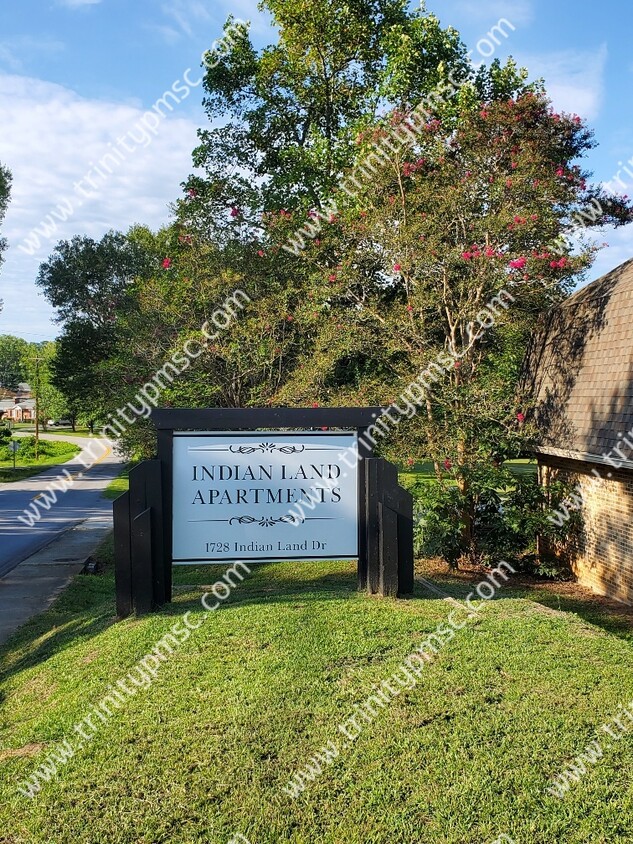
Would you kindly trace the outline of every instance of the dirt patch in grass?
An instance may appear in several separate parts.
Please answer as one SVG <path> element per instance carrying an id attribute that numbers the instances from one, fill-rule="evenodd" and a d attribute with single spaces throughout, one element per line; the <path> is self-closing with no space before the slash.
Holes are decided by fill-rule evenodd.
<path id="1" fill-rule="evenodd" d="M 39 743 L 32 743 L 23 746 L 22 748 L 0 750 L 0 761 L 10 758 L 20 758 L 34 756 L 38 754 L 46 745 Z"/>

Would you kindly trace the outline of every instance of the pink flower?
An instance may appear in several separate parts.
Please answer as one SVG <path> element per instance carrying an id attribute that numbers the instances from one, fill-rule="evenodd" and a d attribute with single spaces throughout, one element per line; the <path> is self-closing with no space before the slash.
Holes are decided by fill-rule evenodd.
<path id="1" fill-rule="evenodd" d="M 461 365 L 461 361 L 455 361 L 454 364 L 454 368 L 458 369 Z"/>
<path id="2" fill-rule="evenodd" d="M 330 274 L 328 277 L 328 281 L 333 282 L 334 282 L 338 279 L 337 278 L 336 274 Z"/>
<path id="3" fill-rule="evenodd" d="M 443 464 L 444 468 L 448 471 L 452 468 L 452 461 L 448 458 L 444 460 Z"/>
<path id="4" fill-rule="evenodd" d="M 194 198 L 197 196 L 197 192 L 195 189 L 191 188 L 187 191 L 187 192 L 190 198 Z"/>
<path id="5" fill-rule="evenodd" d="M 516 417 L 518 421 L 520 424 L 524 422 L 525 418 L 524 414 L 520 412 L 519 411 L 516 415 Z"/>
<path id="6" fill-rule="evenodd" d="M 257 253 L 259 257 L 264 257 L 265 254 L 263 250 L 259 249 Z"/>
<path id="7" fill-rule="evenodd" d="M 495 257 L 495 251 L 493 247 L 488 246 L 485 251 L 485 253 L 486 257 L 490 258 Z"/>
<path id="8" fill-rule="evenodd" d="M 287 315 L 286 317 L 286 321 L 291 322 L 292 322 L 294 318 L 293 317 L 292 315 Z"/>
<path id="9" fill-rule="evenodd" d="M 479 114 L 482 119 L 486 119 L 488 115 L 488 113 L 486 109 L 482 109 L 479 113 Z"/>
<path id="10" fill-rule="evenodd" d="M 314 210 L 310 210 L 308 213 L 308 217 L 314 218 L 318 216 L 316 211 Z"/>
<path id="11" fill-rule="evenodd" d="M 394 263 L 393 270 L 396 272 L 400 272 L 401 270 L 401 264 L 397 263 L 395 265 Z"/>
<path id="12" fill-rule="evenodd" d="M 471 251 L 466 251 L 461 253 L 461 255 L 464 260 L 468 260 L 472 259 L 473 255 Z"/>
<path id="13" fill-rule="evenodd" d="M 509 266 L 514 269 L 521 269 L 525 266 L 527 262 L 525 257 L 520 257 L 509 262 Z"/>
<path id="14" fill-rule="evenodd" d="M 239 216 L 241 212 L 239 208 L 232 206 L 230 212 L 230 217 L 235 218 Z"/>
<path id="15" fill-rule="evenodd" d="M 162 266 L 164 269 L 168 269 L 171 267 L 172 263 L 172 259 L 168 257 L 166 257 L 162 262 Z"/>
<path id="16" fill-rule="evenodd" d="M 410 304 L 406 306 L 406 310 L 409 312 L 413 312 L 414 309 L 412 305 L 411 306 Z"/>
<path id="17" fill-rule="evenodd" d="M 318 402 L 314 402 L 312 405 L 313 408 L 318 408 L 319 406 Z"/>
<path id="18" fill-rule="evenodd" d="M 408 466 L 410 466 L 414 465 L 414 461 L 413 458 L 408 458 L 407 461 L 406 460 Z"/>
<path id="19" fill-rule="evenodd" d="M 507 178 L 506 181 L 506 187 L 508 188 L 512 187 L 512 185 L 513 183 L 511 178 Z"/>
<path id="20" fill-rule="evenodd" d="M 556 176 L 557 176 L 561 177 L 565 175 L 564 170 L 565 169 L 561 166 L 559 166 L 556 170 Z"/>

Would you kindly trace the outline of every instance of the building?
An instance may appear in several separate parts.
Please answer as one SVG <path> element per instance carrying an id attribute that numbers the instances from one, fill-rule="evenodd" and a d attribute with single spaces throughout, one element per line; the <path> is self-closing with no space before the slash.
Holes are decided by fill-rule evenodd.
<path id="1" fill-rule="evenodd" d="M 537 450 L 540 477 L 546 486 L 555 477 L 567 480 L 576 485 L 576 495 L 564 504 L 569 511 L 580 510 L 583 524 L 581 531 L 562 548 L 551 549 L 569 561 L 580 583 L 603 595 L 633 603 L 633 259 L 580 290 L 550 312 L 541 331 L 536 333 L 526 359 L 526 386 L 536 400 L 535 417 L 540 433 L 540 444 Z M 566 518 L 565 510 L 560 508 L 559 517 Z"/>
<path id="2" fill-rule="evenodd" d="M 15 392 L 4 388 L 0 392 L 0 420 L 9 420 L 15 422 L 20 422 L 33 421 L 35 417 L 35 401 L 32 397 L 31 389 L 29 385 L 25 383 L 19 383 Z"/>
<path id="3" fill-rule="evenodd" d="M 35 417 L 35 399 L 22 399 L 14 398 L 8 399 L 0 400 L 0 419 L 15 422 L 22 422 L 33 421 Z"/>

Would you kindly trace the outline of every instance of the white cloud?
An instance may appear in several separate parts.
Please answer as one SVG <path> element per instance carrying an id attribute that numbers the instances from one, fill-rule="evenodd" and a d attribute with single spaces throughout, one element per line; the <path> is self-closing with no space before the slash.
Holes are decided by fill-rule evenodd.
<path id="1" fill-rule="evenodd" d="M 205 5 L 199 0 L 170 0 L 170 2 L 163 3 L 161 7 L 162 12 L 168 17 L 172 18 L 183 33 L 189 37 L 193 37 L 199 24 L 204 23 L 210 23 L 213 19 Z"/>
<path id="2" fill-rule="evenodd" d="M 505 18 L 517 27 L 530 24 L 534 17 L 534 10 L 532 0 L 480 0 L 474 3 L 470 0 L 457 0 L 451 8 L 451 4 L 446 4 L 450 12 L 454 12 L 455 18 L 463 18 L 474 22 L 485 27 L 494 25 L 498 20 Z M 447 12 L 442 12 L 442 18 L 446 16 L 448 21 Z"/>
<path id="3" fill-rule="evenodd" d="M 0 42 L 0 65 L 4 65 L 7 69 L 13 72 L 23 72 L 26 61 L 35 57 L 45 56 L 49 58 L 64 51 L 65 47 L 64 43 L 58 40 L 47 37 L 38 38 L 29 36 L 21 36 L 9 39 Z"/>
<path id="4" fill-rule="evenodd" d="M 615 229 L 610 229 L 605 231 L 592 233 L 592 237 L 598 244 L 605 242 L 609 245 L 599 252 L 594 263 L 586 278 L 590 281 L 603 275 L 633 257 L 633 224 Z"/>
<path id="5" fill-rule="evenodd" d="M 608 53 L 606 43 L 592 51 L 580 51 L 570 50 L 530 56 L 520 56 L 518 64 L 527 66 L 531 79 L 544 77 L 547 91 L 557 109 L 575 113 L 589 120 L 595 120 L 601 109 L 604 93 L 604 76 Z"/>
<path id="6" fill-rule="evenodd" d="M 269 39 L 275 33 L 271 26 L 271 15 L 265 11 L 258 10 L 257 0 L 224 0 L 213 5 L 211 14 L 207 5 L 199 0 L 170 0 L 161 4 L 161 11 L 169 23 L 158 23 L 153 20 L 145 24 L 147 29 L 158 34 L 165 43 L 171 46 L 184 37 L 193 38 L 199 37 L 201 31 L 207 34 L 209 49 L 213 40 L 222 38 L 223 25 L 230 14 L 237 20 L 251 21 L 250 33 L 257 37 Z"/>
<path id="7" fill-rule="evenodd" d="M 102 0 L 57 0 L 57 4 L 71 9 L 80 8 L 85 6 L 96 5 L 102 2 Z"/>
<path id="8" fill-rule="evenodd" d="M 0 333 L 35 333 L 51 337 L 58 331 L 49 321 L 53 311 L 38 292 L 34 282 L 40 262 L 48 257 L 57 241 L 80 233 L 98 237 L 111 228 L 124 230 L 137 221 L 157 228 L 169 220 L 168 204 L 181 194 L 180 184 L 191 171 L 191 152 L 197 143 L 197 122 L 178 115 L 178 106 L 160 122 L 155 138 L 143 148 L 140 121 L 144 110 L 129 104 L 86 99 L 65 87 L 37 79 L 14 75 L 0 75 L 0 111 L 3 115 L 3 131 L 0 137 L 0 159 L 13 173 L 12 199 L 1 232 L 10 241 L 4 264 L 0 269 L 0 296 L 4 301 L 4 309 L 0 314 Z M 116 140 L 123 136 L 131 150 L 105 180 L 96 179 L 98 191 L 87 199 L 73 187 L 113 148 L 123 150 Z M 18 248 L 26 236 L 59 205 L 70 201 L 75 211 L 66 222 L 60 223 L 50 239 L 43 238 L 40 246 L 31 257 Z M 130 130 L 140 141 L 135 145 L 130 140 Z"/>

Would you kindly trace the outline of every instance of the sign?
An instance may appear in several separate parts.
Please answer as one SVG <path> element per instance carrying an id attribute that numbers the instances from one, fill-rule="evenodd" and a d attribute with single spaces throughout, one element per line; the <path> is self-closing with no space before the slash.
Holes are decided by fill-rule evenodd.
<path id="1" fill-rule="evenodd" d="M 173 442 L 173 563 L 178 564 L 240 560 L 301 560 L 357 558 L 358 554 L 358 512 L 357 435 L 353 433 L 209 433 L 175 431 Z"/>
<path id="2" fill-rule="evenodd" d="M 374 424 L 383 411 L 380 407 L 329 408 L 268 407 L 264 408 L 161 408 L 152 410 L 151 418 L 157 430 L 157 457 L 137 464 L 129 471 L 129 490 L 113 501 L 116 604 L 118 617 L 147 613 L 172 601 L 173 565 L 252 561 L 357 559 L 357 587 L 372 594 L 395 597 L 414 592 L 412 495 L 399 486 L 397 466 L 372 455 Z"/>
<path id="3" fill-rule="evenodd" d="M 10 451 L 14 453 L 16 453 L 19 449 L 19 443 L 15 441 L 11 441 L 8 445 Z"/>

